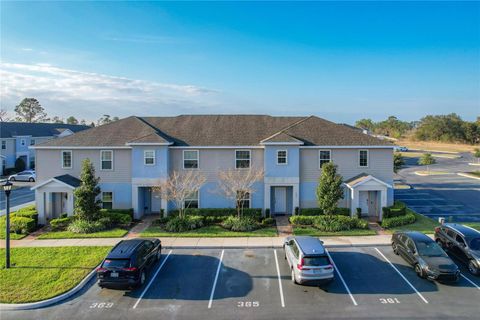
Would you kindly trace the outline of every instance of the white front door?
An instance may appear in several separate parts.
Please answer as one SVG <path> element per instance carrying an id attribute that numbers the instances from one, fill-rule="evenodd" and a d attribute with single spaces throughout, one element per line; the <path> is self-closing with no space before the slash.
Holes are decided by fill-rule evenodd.
<path id="1" fill-rule="evenodd" d="M 286 187 L 275 187 L 275 192 L 274 196 L 275 202 L 275 213 L 286 213 Z"/>
<path id="2" fill-rule="evenodd" d="M 154 213 L 160 213 L 161 209 L 161 195 L 159 190 L 153 189 L 152 188 L 151 195 L 151 212 Z"/>
<path id="3" fill-rule="evenodd" d="M 359 191 L 359 206 L 362 210 L 362 215 L 368 215 L 369 210 L 369 202 L 368 191 Z"/>

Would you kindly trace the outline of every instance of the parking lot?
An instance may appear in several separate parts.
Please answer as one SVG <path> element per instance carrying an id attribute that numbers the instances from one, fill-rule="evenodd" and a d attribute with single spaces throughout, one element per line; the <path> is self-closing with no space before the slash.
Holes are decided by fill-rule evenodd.
<path id="1" fill-rule="evenodd" d="M 146 285 L 139 289 L 127 292 L 118 290 L 100 289 L 93 281 L 81 292 L 67 301 L 40 310 L 2 312 L 2 319 L 207 319 L 315 319 L 322 318 L 360 319 L 441 318 L 445 319 L 478 318 L 480 295 L 480 278 L 470 275 L 462 264 L 458 263 L 462 270 L 462 276 L 459 282 L 454 284 L 443 284 L 418 278 L 412 268 L 402 259 L 394 254 L 389 246 L 373 247 L 355 247 L 329 248 L 329 252 L 336 267 L 335 281 L 322 287 L 293 285 L 290 280 L 290 271 L 284 257 L 283 249 L 166 249 L 161 260 L 150 272 Z"/>

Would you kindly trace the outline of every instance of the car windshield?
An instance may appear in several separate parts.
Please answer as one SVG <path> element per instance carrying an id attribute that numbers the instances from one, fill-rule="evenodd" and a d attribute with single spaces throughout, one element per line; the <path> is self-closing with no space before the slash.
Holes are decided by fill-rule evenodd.
<path id="1" fill-rule="evenodd" d="M 425 256 L 434 257 L 446 256 L 445 252 L 442 250 L 438 244 L 432 241 L 433 242 L 425 242 L 419 241 L 421 242 L 416 242 L 416 244 L 418 251 L 419 255 Z"/>
<path id="2" fill-rule="evenodd" d="M 471 239 L 469 243 L 469 247 L 473 250 L 478 251 L 476 250 L 480 250 L 480 238 L 474 238 L 472 239 Z"/>
<path id="3" fill-rule="evenodd" d="M 327 256 L 315 256 L 311 257 L 304 257 L 304 265 L 309 266 L 323 266 L 330 265 L 330 262 Z"/>
<path id="4" fill-rule="evenodd" d="M 24 172 L 20 172 L 19 175 L 26 175 L 31 173 L 28 171 L 22 171 Z"/>
<path id="5" fill-rule="evenodd" d="M 106 259 L 103 264 L 103 267 L 112 268 L 124 268 L 129 267 L 130 263 L 130 260 L 128 259 Z"/>

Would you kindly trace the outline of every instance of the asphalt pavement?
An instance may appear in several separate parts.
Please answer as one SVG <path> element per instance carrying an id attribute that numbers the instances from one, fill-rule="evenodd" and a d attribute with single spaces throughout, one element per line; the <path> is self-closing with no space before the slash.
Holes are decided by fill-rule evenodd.
<path id="1" fill-rule="evenodd" d="M 10 208 L 15 207 L 35 200 L 35 192 L 29 189 L 35 184 L 33 183 L 12 182 L 16 185 L 19 185 L 19 187 L 12 190 L 10 197 Z M 6 197 L 4 192 L 0 189 L 0 210 L 6 209 Z"/>
<path id="2" fill-rule="evenodd" d="M 302 286 L 291 283 L 290 271 L 282 249 L 180 249 L 166 250 L 157 265 L 150 271 L 146 285 L 133 291 L 100 289 L 93 279 L 87 287 L 69 300 L 47 308 L 25 311 L 2 311 L 2 320 L 19 319 L 210 319 L 404 319 L 473 319 L 478 317 L 478 302 L 480 298 L 480 278 L 469 274 L 464 266 L 460 265 L 462 272 L 460 282 L 453 284 L 443 284 L 418 278 L 411 266 L 394 254 L 389 246 L 374 247 L 330 248 L 329 252 L 336 266 L 335 281 L 323 286 Z"/>

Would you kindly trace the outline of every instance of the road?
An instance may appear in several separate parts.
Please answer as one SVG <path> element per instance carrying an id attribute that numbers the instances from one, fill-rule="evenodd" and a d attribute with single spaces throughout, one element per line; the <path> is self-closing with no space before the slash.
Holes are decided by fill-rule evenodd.
<path id="1" fill-rule="evenodd" d="M 395 199 L 403 201 L 411 208 L 417 212 L 435 219 L 439 217 L 446 217 L 448 221 L 457 222 L 476 222 L 480 221 L 480 180 L 468 178 L 457 175 L 457 173 L 478 170 L 478 167 L 468 165 L 469 162 L 474 162 L 473 158 L 470 154 L 464 153 L 460 159 L 454 159 L 436 158 L 437 164 L 431 165 L 429 170 L 448 172 L 449 174 L 441 175 L 419 176 L 413 172 L 427 169 L 424 167 L 420 167 L 416 164 L 417 158 L 406 158 L 406 166 L 396 175 L 396 179 L 411 185 L 413 189 L 407 190 L 395 190 Z"/>
<path id="2" fill-rule="evenodd" d="M 100 289 L 93 280 L 79 293 L 67 301 L 42 309 L 26 311 L 2 311 L 2 320 L 31 319 L 193 319 L 359 319 L 411 319 L 416 318 L 429 319 L 473 319 L 478 317 L 478 302 L 480 298 L 480 278 L 468 274 L 464 266 L 460 265 L 463 275 L 458 283 L 448 284 L 433 282 L 417 277 L 412 267 L 393 253 L 389 246 L 367 247 L 330 248 L 329 252 L 336 266 L 336 278 L 331 284 L 322 286 L 301 286 L 293 284 L 290 279 L 290 271 L 282 249 L 183 249 L 165 250 L 161 260 L 150 272 L 147 283 L 144 287 L 131 291 Z"/>
<path id="3" fill-rule="evenodd" d="M 35 192 L 29 189 L 34 185 L 34 183 L 24 182 L 13 182 L 14 186 L 18 186 L 11 191 L 10 200 L 10 207 L 15 207 L 35 200 Z M 0 189 L 0 210 L 6 209 L 6 197 L 4 192 Z"/>

